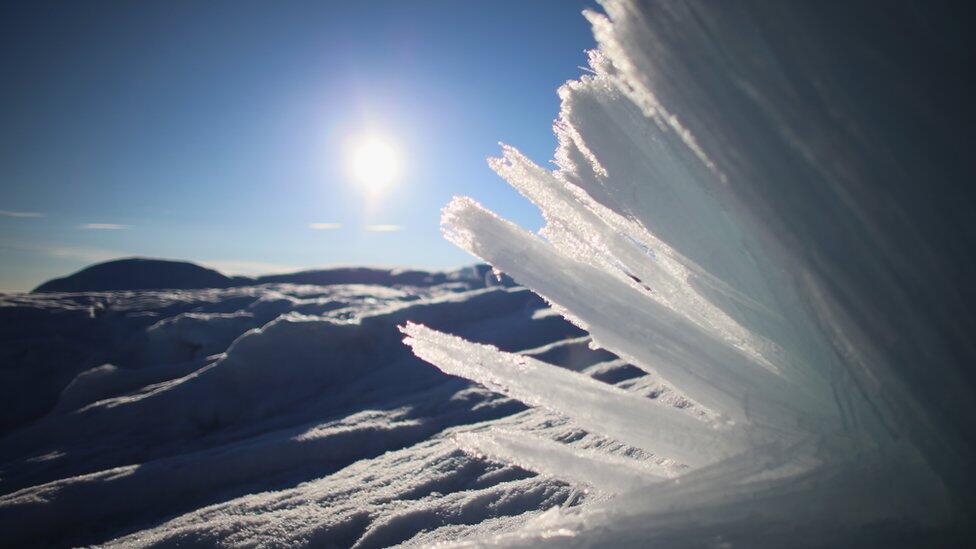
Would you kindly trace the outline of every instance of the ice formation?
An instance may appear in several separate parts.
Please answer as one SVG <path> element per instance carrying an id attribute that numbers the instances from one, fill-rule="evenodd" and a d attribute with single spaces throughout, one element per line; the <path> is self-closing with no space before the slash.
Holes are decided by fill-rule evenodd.
<path id="1" fill-rule="evenodd" d="M 442 229 L 448 239 L 534 291 L 602 346 L 642 369 L 682 404 L 678 410 L 529 357 L 505 353 L 415 324 L 402 327 L 414 352 L 446 373 L 461 376 L 537 408 L 560 414 L 584 430 L 642 449 L 678 467 L 653 468 L 503 431 L 456 438 L 460 448 L 616 494 L 567 511 L 548 513 L 517 531 L 473 542 L 487 545 L 659 546 L 758 546 L 958 542 L 968 535 L 973 498 L 973 464 L 972 318 L 963 305 L 971 302 L 971 209 L 954 204 L 951 195 L 971 205 L 967 164 L 955 152 L 955 126 L 932 121 L 936 97 L 956 99 L 953 76 L 922 65 L 900 48 L 898 36 L 908 31 L 920 50 L 945 56 L 938 63 L 957 69 L 967 50 L 948 47 L 938 31 L 958 29 L 932 15 L 939 29 L 917 32 L 915 7 L 903 2 L 879 8 L 872 2 L 837 4 L 604 0 L 605 14 L 588 12 L 600 48 L 590 54 L 590 73 L 562 87 L 554 171 L 545 170 L 508 145 L 489 166 L 541 210 L 547 224 L 537 236 L 495 215 L 470 198 L 456 198 L 443 210 Z M 933 184 L 932 196 L 918 180 L 927 175 Z M 928 138 L 945 147 L 942 151 L 918 142 Z M 925 128 L 927 135 L 899 131 Z"/>
<path id="2" fill-rule="evenodd" d="M 441 273 L 348 268 L 242 279 L 178 264 L 129 260 L 91 267 L 30 294 L 0 295 L 0 546 L 380 547 L 434 545 L 624 547 L 972 546 L 974 385 L 976 300 L 970 127 L 972 95 L 958 80 L 970 71 L 969 22 L 945 7 L 909 2 L 605 1 L 606 14 L 588 13 L 599 41 L 585 76 L 562 87 L 555 169 L 547 171 L 507 145 L 490 166 L 543 211 L 547 226 L 533 235 L 462 197 L 444 209 L 446 237 L 538 293 L 516 286 L 484 265 Z"/>

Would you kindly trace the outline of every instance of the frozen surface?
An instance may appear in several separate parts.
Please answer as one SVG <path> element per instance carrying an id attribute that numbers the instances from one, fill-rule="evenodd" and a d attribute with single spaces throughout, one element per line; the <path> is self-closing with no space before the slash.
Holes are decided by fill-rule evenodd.
<path id="1" fill-rule="evenodd" d="M 708 417 L 701 418 L 671 406 L 615 388 L 586 376 L 518 354 L 503 353 L 491 346 L 479 345 L 414 324 L 408 324 L 403 331 L 408 336 L 405 341 L 418 356 L 436 365 L 445 373 L 470 379 L 498 393 L 560 413 L 588 431 L 601 432 L 616 439 L 689 464 L 702 465 L 736 452 L 736 436 L 731 429 Z"/>
<path id="2" fill-rule="evenodd" d="M 120 267 L 88 269 L 58 282 L 79 291 L 0 296 L 0 526 L 4 545 L 327 547 L 426 546 L 718 547 L 971 546 L 976 502 L 974 424 L 976 232 L 973 228 L 972 93 L 958 81 L 971 65 L 970 29 L 948 6 L 907 2 L 604 1 L 604 13 L 587 13 L 599 44 L 583 77 L 561 86 L 553 169 L 542 168 L 507 144 L 488 165 L 542 211 L 547 225 L 534 235 L 461 196 L 445 207 L 442 220 L 445 237 L 492 265 L 438 273 L 347 268 L 238 280 L 173 264 L 170 274 L 194 274 L 179 290 L 147 289 L 172 282 L 144 279 L 141 261 L 123 265 L 141 289 L 110 289 L 103 275 Z"/>
<path id="3" fill-rule="evenodd" d="M 585 77 L 562 86 L 554 170 L 541 168 L 508 144 L 489 166 L 542 211 L 546 224 L 537 236 L 495 215 L 470 198 L 457 196 L 442 212 L 445 237 L 542 296 L 556 311 L 590 334 L 594 348 L 605 348 L 636 368 L 660 391 L 652 402 L 635 396 L 646 381 L 607 388 L 588 377 L 410 323 L 403 328 L 415 353 L 445 372 L 467 378 L 535 408 L 555 412 L 583 429 L 639 448 L 680 466 L 671 479 L 575 450 L 500 431 L 456 437 L 460 448 L 616 494 L 569 510 L 552 510 L 517 531 L 470 542 L 485 545 L 662 546 L 809 546 L 959 543 L 972 535 L 974 414 L 972 320 L 973 231 L 970 163 L 957 153 L 957 139 L 970 133 L 949 119 L 972 110 L 955 73 L 973 49 L 948 11 L 905 3 L 792 3 L 605 0 L 605 13 L 587 13 L 598 42 Z"/>
<path id="4" fill-rule="evenodd" d="M 514 416 L 509 425 L 564 435 L 570 428 L 544 414 L 529 413 L 517 402 L 429 367 L 404 348 L 397 326 L 412 321 L 457 331 L 466 337 L 512 351 L 555 348 L 563 341 L 584 345 L 582 332 L 549 311 L 541 300 L 525 289 L 499 285 L 479 267 L 448 273 L 411 273 L 405 284 L 404 274 L 365 270 L 364 284 L 316 284 L 268 283 L 220 289 L 31 294 L 0 296 L 0 314 L 9 322 L 4 349 L 16 358 L 12 366 L 31 368 L 32 384 L 34 404 L 44 410 L 39 418 L 19 421 L 0 440 L 0 523 L 6 545 L 120 544 L 131 546 L 179 543 L 288 546 L 298 543 L 372 547 L 408 541 L 419 535 L 429 542 L 465 535 L 509 531 L 544 509 L 576 504 L 587 496 L 580 487 L 491 459 L 471 457 L 456 448 L 449 429 Z M 15 412 L 20 402 L 10 399 L 3 404 Z M 41 349 L 63 350 L 48 356 Z M 598 359 L 617 360 L 604 352 Z M 54 392 L 54 402 L 41 400 Z"/>

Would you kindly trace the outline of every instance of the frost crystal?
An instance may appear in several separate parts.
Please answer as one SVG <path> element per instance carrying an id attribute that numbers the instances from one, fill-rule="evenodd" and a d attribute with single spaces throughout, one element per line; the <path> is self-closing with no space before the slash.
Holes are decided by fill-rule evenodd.
<path id="1" fill-rule="evenodd" d="M 558 312 L 592 335 L 591 347 L 611 350 L 681 397 L 680 410 L 539 361 L 476 344 L 414 324 L 403 327 L 414 353 L 447 373 L 467 378 L 530 405 L 560 413 L 582 429 L 675 461 L 681 469 L 653 469 L 625 459 L 500 430 L 456 437 L 460 448 L 617 495 L 587 504 L 579 512 L 548 513 L 518 532 L 482 542 L 521 546 L 573 536 L 576 546 L 668 544 L 697 546 L 736 541 L 752 546 L 781 546 L 801 534 L 805 545 L 892 540 L 906 532 L 929 532 L 950 527 L 973 498 L 965 456 L 973 456 L 964 425 L 974 416 L 971 388 L 958 377 L 973 349 L 956 344 L 949 318 L 896 314 L 928 308 L 915 280 L 939 281 L 928 265 L 906 264 L 897 250 L 898 227 L 867 203 L 877 175 L 895 173 L 878 158 L 885 144 L 872 145 L 845 131 L 861 122 L 868 131 L 882 125 L 856 105 L 838 104 L 828 117 L 813 99 L 797 95 L 769 52 L 795 45 L 769 27 L 815 32 L 801 9 L 751 9 L 736 3 L 606 1 L 606 15 L 589 13 L 600 48 L 589 55 L 592 74 L 562 86 L 555 171 L 544 170 L 507 144 L 489 166 L 541 210 L 546 223 L 539 237 L 497 216 L 469 198 L 456 198 L 443 210 L 442 227 L 446 238 L 541 295 Z M 791 78 L 816 83 L 823 95 L 837 100 L 852 87 L 843 71 L 857 63 L 833 49 L 815 52 L 795 49 Z M 917 394 L 908 388 L 919 378 L 918 359 L 929 365 L 928 374 L 946 383 L 948 406 L 930 390 Z M 884 346 L 913 333 L 924 339 L 939 357 L 891 352 Z M 820 72 L 820 54 L 834 62 L 837 75 Z M 850 238 L 871 242 L 864 249 Z"/>

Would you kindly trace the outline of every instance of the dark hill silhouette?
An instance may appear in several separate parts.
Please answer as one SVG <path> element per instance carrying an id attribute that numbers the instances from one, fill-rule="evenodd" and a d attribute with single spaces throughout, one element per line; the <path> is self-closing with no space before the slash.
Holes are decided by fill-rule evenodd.
<path id="1" fill-rule="evenodd" d="M 292 273 L 266 275 L 254 278 L 238 276 L 229 277 L 219 272 L 190 262 L 140 258 L 128 258 L 93 265 L 67 276 L 50 280 L 37 287 L 33 292 L 75 292 L 182 289 L 221 288 L 273 283 L 309 284 L 314 285 L 359 284 L 389 286 L 430 286 L 452 281 L 465 282 L 472 288 L 498 284 L 513 286 L 514 282 L 506 276 L 497 281 L 489 266 L 480 264 L 453 271 L 430 271 L 365 267 L 340 267 L 303 271 Z"/>
<path id="2" fill-rule="evenodd" d="M 53 279 L 38 286 L 33 292 L 74 292 L 165 289 L 223 288 L 247 283 L 239 278 L 228 277 L 216 271 L 188 262 L 143 258 L 128 258 L 93 265 L 65 277 Z"/>

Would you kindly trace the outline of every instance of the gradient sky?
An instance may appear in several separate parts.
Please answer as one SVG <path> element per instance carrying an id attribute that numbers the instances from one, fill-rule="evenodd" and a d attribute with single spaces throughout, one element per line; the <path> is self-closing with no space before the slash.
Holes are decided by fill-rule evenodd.
<path id="1" fill-rule="evenodd" d="M 484 159 L 498 152 L 498 141 L 509 142 L 540 163 L 548 162 L 556 145 L 550 126 L 558 111 L 557 86 L 577 76 L 594 41 L 580 10 L 595 3 L 567 0 L 396 2 L 131 2 L 5 3 L 0 9 L 0 218 L 0 291 L 22 291 L 95 262 L 134 255 L 194 260 L 229 273 L 252 274 L 340 264 L 399 265 L 446 269 L 474 260 L 442 239 L 438 227 L 439 210 L 455 194 L 469 195 L 508 218 L 534 229 L 541 224 L 536 210 L 489 170 Z M 396 142 L 403 158 L 404 172 L 390 191 L 370 202 L 347 174 L 343 143 L 365 132 L 384 133 Z M 340 224 L 336 230 L 311 230 L 312 223 Z M 369 225 L 396 225 L 396 231 L 369 231 Z"/>

